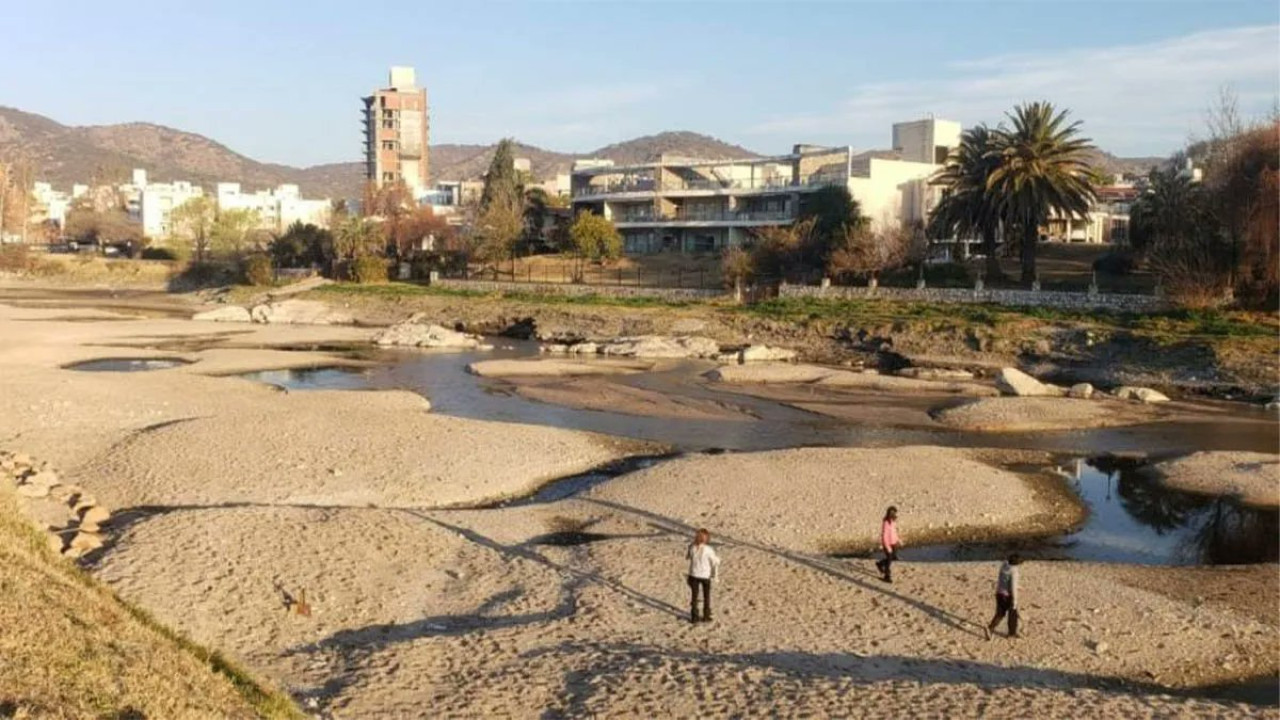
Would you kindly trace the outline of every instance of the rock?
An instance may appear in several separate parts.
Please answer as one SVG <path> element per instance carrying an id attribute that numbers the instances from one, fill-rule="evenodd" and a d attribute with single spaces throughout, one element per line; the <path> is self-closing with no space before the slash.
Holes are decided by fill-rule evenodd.
<path id="1" fill-rule="evenodd" d="M 1155 390 L 1148 388 L 1128 386 L 1120 386 L 1114 391 L 1114 395 L 1119 399 L 1140 401 L 1145 404 L 1151 404 L 1167 402 L 1171 400 L 1165 395 Z"/>
<path id="2" fill-rule="evenodd" d="M 81 516 L 81 527 L 88 524 L 99 525 L 107 522 L 111 517 L 111 513 L 105 508 L 101 506 L 93 506 L 85 509 Z"/>
<path id="3" fill-rule="evenodd" d="M 1272 412 L 1280 411 L 1280 398 L 1276 398 L 1269 402 L 1264 405 L 1264 410 Z"/>
<path id="4" fill-rule="evenodd" d="M 646 336 L 624 337 L 602 344 L 598 351 L 601 355 L 624 357 L 647 358 L 670 358 L 674 359 L 695 358 L 712 358 L 720 353 L 719 345 L 713 340 L 704 337 L 692 336 L 671 337 L 652 335 Z"/>
<path id="5" fill-rule="evenodd" d="M 394 325 L 375 336 L 374 341 L 380 346 L 399 346 L 456 349 L 491 349 L 491 346 L 484 344 L 480 337 L 448 329 L 436 324 L 422 324 L 411 320 Z"/>
<path id="6" fill-rule="evenodd" d="M 896 374 L 903 377 L 925 380 L 974 380 L 974 374 L 970 371 L 958 369 L 908 367 L 898 370 Z"/>
<path id="7" fill-rule="evenodd" d="M 64 537 L 60 534 L 55 532 L 49 534 L 47 537 L 47 543 L 50 550 L 56 554 L 61 554 L 63 551 L 65 546 Z"/>
<path id="8" fill-rule="evenodd" d="M 20 497 L 35 498 L 43 498 L 49 495 L 50 490 L 49 486 L 26 484 L 16 487 L 16 492 Z"/>
<path id="9" fill-rule="evenodd" d="M 551 354 L 566 354 L 570 351 L 570 346 L 563 344 L 546 344 L 540 346 L 540 352 Z"/>
<path id="10" fill-rule="evenodd" d="M 103 541 L 100 535 L 88 532 L 78 532 L 69 544 L 67 549 L 69 553 L 74 553 L 77 557 L 91 551 L 99 549 L 103 546 Z"/>
<path id="11" fill-rule="evenodd" d="M 797 355 L 796 351 L 790 349 L 770 347 L 765 345 L 750 345 L 739 352 L 739 361 L 743 363 L 754 362 L 791 361 L 796 359 Z"/>
<path id="12" fill-rule="evenodd" d="M 1090 399 L 1094 393 L 1094 387 L 1089 383 L 1079 383 L 1072 386 L 1068 391 L 1068 397 L 1078 399 Z"/>
<path id="13" fill-rule="evenodd" d="M 96 499 L 93 496 L 86 493 L 81 493 L 76 499 L 72 509 L 73 513 L 78 516 L 90 508 L 97 505 Z"/>
<path id="14" fill-rule="evenodd" d="M 355 319 L 349 314 L 335 311 L 322 301 L 289 299 L 255 306 L 250 311 L 251 320 L 256 323 L 325 325 L 338 324 L 351 324 Z"/>
<path id="15" fill-rule="evenodd" d="M 583 342 L 569 346 L 567 351 L 571 354 L 597 354 L 599 351 L 599 344 L 592 342 Z"/>
<path id="16" fill-rule="evenodd" d="M 194 314 L 192 320 L 202 321 L 225 322 L 239 322 L 248 323 L 253 321 L 249 310 L 240 306 L 229 305 L 224 307 Z"/>
<path id="17" fill-rule="evenodd" d="M 569 377 L 612 374 L 625 374 L 641 372 L 651 369 L 651 364 L 622 361 L 593 360 L 591 361 L 555 358 L 536 360 L 488 360 L 476 362 L 467 367 L 470 373 L 483 377 Z"/>
<path id="18" fill-rule="evenodd" d="M 530 317 L 526 317 L 512 323 L 502 330 L 499 335 L 518 339 L 527 340 L 534 338 L 536 334 L 536 322 L 534 318 Z"/>
<path id="19" fill-rule="evenodd" d="M 24 484 L 42 486 L 50 489 L 59 485 L 60 483 L 58 476 L 54 473 L 45 469 L 29 476 L 24 480 Z"/>
<path id="20" fill-rule="evenodd" d="M 1106 641 L 1091 640 L 1087 644 L 1093 652 L 1098 655 L 1104 654 L 1109 649 L 1109 645 Z"/>
<path id="21" fill-rule="evenodd" d="M 996 386 L 1006 394 L 1021 397 L 1052 397 L 1064 394 L 1061 388 L 1046 384 L 1015 368 L 1002 368 L 996 375 L 995 380 Z"/>

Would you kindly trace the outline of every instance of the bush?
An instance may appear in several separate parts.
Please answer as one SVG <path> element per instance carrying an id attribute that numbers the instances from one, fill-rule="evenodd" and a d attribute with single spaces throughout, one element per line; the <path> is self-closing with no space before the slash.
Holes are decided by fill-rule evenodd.
<path id="1" fill-rule="evenodd" d="M 245 280 L 249 285 L 258 286 L 264 286 L 274 284 L 275 274 L 271 259 L 267 255 L 259 253 L 251 255 L 244 261 L 243 274 Z"/>
<path id="2" fill-rule="evenodd" d="M 238 269 L 223 264 L 210 262 L 193 262 L 170 280 L 171 289 L 177 291 L 186 291 L 209 287 L 214 287 L 232 284 L 236 279 Z"/>
<path id="3" fill-rule="evenodd" d="M 1131 254 L 1119 252 L 1110 252 L 1095 259 L 1092 265 L 1093 270 L 1099 273 L 1111 275 L 1130 275 L 1137 269 L 1137 261 Z"/>
<path id="4" fill-rule="evenodd" d="M 365 284 L 386 282 L 388 278 L 388 267 L 385 259 L 373 256 L 363 256 L 356 259 L 350 266 L 351 279 L 358 283 Z"/>
<path id="5" fill-rule="evenodd" d="M 170 248 L 160 247 L 147 247 L 142 249 L 140 256 L 141 259 L 146 260 L 177 261 L 180 259 L 179 255 Z"/>
<path id="6" fill-rule="evenodd" d="M 5 244 L 0 246 L 0 272 L 7 272 L 24 273 L 30 270 L 33 263 L 28 247 L 23 244 Z"/>

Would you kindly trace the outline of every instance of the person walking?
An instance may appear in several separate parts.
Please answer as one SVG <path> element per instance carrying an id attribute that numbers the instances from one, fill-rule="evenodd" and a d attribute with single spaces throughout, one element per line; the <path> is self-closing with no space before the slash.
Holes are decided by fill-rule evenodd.
<path id="1" fill-rule="evenodd" d="M 896 523 L 897 519 L 897 506 L 889 506 L 882 521 L 880 542 L 885 557 L 876 562 L 876 566 L 880 571 L 885 582 L 892 583 L 892 563 L 897 560 L 897 552 L 901 545 Z"/>
<path id="2" fill-rule="evenodd" d="M 999 624 L 1007 615 L 1008 621 L 1008 638 L 1018 638 L 1019 613 L 1017 604 L 1018 592 L 1019 571 L 1018 566 L 1023 562 L 1019 554 L 1013 552 L 999 569 L 996 586 L 996 608 L 995 615 L 985 629 L 985 636 L 988 641 Z"/>
<path id="3" fill-rule="evenodd" d="M 689 565 L 687 581 L 691 591 L 691 602 L 690 623 L 710 622 L 712 618 L 711 603 L 711 581 L 717 577 L 721 559 L 710 545 L 710 535 L 707 529 L 698 529 L 695 534 L 694 541 L 688 546 L 687 555 Z M 699 597 L 700 593 L 702 597 L 702 612 L 699 616 Z"/>

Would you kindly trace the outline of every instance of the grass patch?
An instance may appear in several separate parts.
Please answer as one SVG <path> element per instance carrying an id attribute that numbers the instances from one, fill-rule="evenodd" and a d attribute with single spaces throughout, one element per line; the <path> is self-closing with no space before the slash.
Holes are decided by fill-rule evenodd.
<path id="1" fill-rule="evenodd" d="M 322 286 L 312 291 L 319 294 L 394 299 L 427 296 L 514 301 L 535 304 L 560 305 L 608 306 L 637 308 L 684 308 L 705 303 L 698 301 L 675 301 L 649 296 L 618 296 L 594 293 L 577 295 L 523 292 L 491 292 L 397 282 L 368 285 L 340 283 Z"/>
<path id="2" fill-rule="evenodd" d="M 305 717 L 286 694 L 262 684 L 220 654 L 192 642 L 119 597 L 48 547 L 44 536 L 23 515 L 7 482 L 0 486 L 0 627 L 0 708 L 36 717 L 257 717 L 290 719 Z"/>

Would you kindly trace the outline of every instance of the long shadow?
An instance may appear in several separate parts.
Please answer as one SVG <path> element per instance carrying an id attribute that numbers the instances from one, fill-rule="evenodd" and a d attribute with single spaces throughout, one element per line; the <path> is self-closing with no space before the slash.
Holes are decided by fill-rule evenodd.
<path id="1" fill-rule="evenodd" d="M 554 647 L 542 648 L 523 654 L 524 658 L 561 655 L 568 657 L 581 651 L 593 654 L 591 674 L 596 677 L 624 671 L 646 660 L 654 663 L 665 660 L 691 662 L 702 666 L 733 665 L 769 668 L 791 678 L 802 680 L 819 677 L 863 685 L 882 682 L 907 682 L 925 685 L 973 684 L 986 688 L 1011 688 L 1044 687 L 1068 690 L 1085 689 L 1129 695 L 1166 695 L 1185 698 L 1224 699 L 1262 705 L 1276 704 L 1276 697 L 1255 694 L 1252 699 L 1219 687 L 1172 688 L 1153 683 L 1026 666 L 1004 666 L 970 660 L 921 658 L 880 654 L 870 658 L 844 653 L 810 653 L 790 651 L 716 654 L 691 650 L 673 650 L 624 644 L 601 645 L 566 642 Z M 568 711 L 546 710 L 542 718 L 576 717 L 588 714 L 589 687 L 571 670 L 566 670 L 565 684 L 571 688 Z"/>
<path id="2" fill-rule="evenodd" d="M 952 628 L 982 638 L 982 625 L 925 602 L 894 591 L 880 583 L 878 575 L 864 569 L 835 564 L 828 560 L 808 556 L 800 553 L 718 534 L 725 544 L 747 548 L 792 562 L 880 594 L 905 604 Z M 646 519 L 652 527 L 675 534 L 688 536 L 695 528 L 677 520 L 648 511 L 606 500 L 596 498 L 578 497 L 577 501 L 599 505 L 619 512 L 632 514 Z M 876 582 L 870 582 L 864 578 L 874 578 Z"/>
<path id="3" fill-rule="evenodd" d="M 684 611 L 668 603 L 635 590 L 615 580 L 590 572 L 556 562 L 528 548 L 525 544 L 517 545 L 503 545 L 471 529 L 447 523 L 415 510 L 401 509 L 399 511 L 458 534 L 471 542 L 491 550 L 507 558 L 518 558 L 530 561 L 579 579 L 602 586 L 619 593 L 640 604 L 657 611 L 666 613 L 678 618 L 684 618 Z"/>

